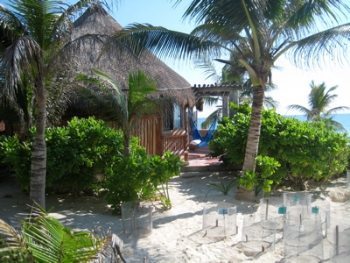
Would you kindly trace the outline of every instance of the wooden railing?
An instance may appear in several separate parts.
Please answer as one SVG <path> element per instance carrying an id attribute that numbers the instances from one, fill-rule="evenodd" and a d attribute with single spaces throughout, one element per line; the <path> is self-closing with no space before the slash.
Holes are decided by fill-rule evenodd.
<path id="1" fill-rule="evenodd" d="M 185 130 L 181 129 L 176 129 L 178 130 L 175 130 L 163 132 L 162 137 L 162 143 L 163 153 L 166 151 L 170 151 L 178 155 L 182 155 L 187 148 L 187 133 Z"/>

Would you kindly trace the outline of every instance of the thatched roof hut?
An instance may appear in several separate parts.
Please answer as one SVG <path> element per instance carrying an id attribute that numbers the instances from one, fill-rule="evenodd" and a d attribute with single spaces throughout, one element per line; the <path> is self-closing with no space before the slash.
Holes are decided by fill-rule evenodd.
<path id="1" fill-rule="evenodd" d="M 140 70 L 144 72 L 157 82 L 158 95 L 169 97 L 173 99 L 179 104 L 183 106 L 193 106 L 195 102 L 194 94 L 192 93 L 191 86 L 188 82 L 154 55 L 149 52 L 144 52 L 139 58 L 132 54 L 127 48 L 110 45 L 106 48 L 109 38 L 122 29 L 121 25 L 112 18 L 101 5 L 94 5 L 85 11 L 85 13 L 75 21 L 70 39 L 75 42 L 73 52 L 69 52 L 68 56 L 69 66 L 75 68 L 75 72 L 83 72 L 86 74 L 92 73 L 92 69 L 98 69 L 108 74 L 120 85 L 122 89 L 127 89 L 128 74 Z"/>

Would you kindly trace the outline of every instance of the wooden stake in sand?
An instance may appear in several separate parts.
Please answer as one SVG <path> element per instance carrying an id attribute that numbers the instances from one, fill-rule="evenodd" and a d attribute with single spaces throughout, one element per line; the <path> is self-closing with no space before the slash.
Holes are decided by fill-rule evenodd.
<path id="1" fill-rule="evenodd" d="M 338 255 L 339 255 L 339 227 L 340 226 L 336 225 L 336 229 L 335 233 L 336 235 L 335 240 L 336 238 L 335 243 L 335 251 L 336 249 L 335 254 Z"/>
<path id="2" fill-rule="evenodd" d="M 265 220 L 268 220 L 268 213 L 269 199 L 266 199 L 266 207 Z"/>

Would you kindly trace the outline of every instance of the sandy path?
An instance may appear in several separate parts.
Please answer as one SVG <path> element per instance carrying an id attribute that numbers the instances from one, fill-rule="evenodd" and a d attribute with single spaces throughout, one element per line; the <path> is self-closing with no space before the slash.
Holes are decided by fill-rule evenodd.
<path id="1" fill-rule="evenodd" d="M 226 176 L 212 174 L 208 176 L 187 178 L 178 177 L 173 179 L 169 185 L 173 209 L 163 212 L 159 203 L 153 203 L 155 211 L 153 218 L 153 232 L 146 237 L 140 238 L 123 234 L 121 218 L 111 214 L 104 202 L 93 197 L 81 197 L 77 198 L 48 196 L 47 205 L 49 211 L 62 220 L 65 224 L 75 228 L 97 229 L 104 232 L 109 229 L 120 236 L 124 243 L 124 254 L 129 262 L 189 262 L 278 262 L 283 259 L 283 242 L 278 242 L 274 249 L 268 248 L 266 252 L 258 257 L 247 257 L 237 244 L 241 239 L 243 217 L 252 214 L 257 214 L 258 204 L 233 200 L 234 193 L 232 189 L 226 197 L 208 184 L 212 183 L 225 182 L 230 179 Z M 229 203 L 237 207 L 237 220 L 239 228 L 238 234 L 222 239 L 203 237 L 202 224 L 202 215 L 203 207 L 214 206 L 222 202 Z M 13 182 L 0 182 L 0 218 L 16 226 L 26 212 L 25 206 L 26 198 L 18 189 Z M 330 202 L 332 227 L 337 224 L 343 229 L 350 227 L 350 201 L 340 203 Z M 331 185 L 323 192 L 315 192 L 314 196 L 318 205 L 322 206 L 329 190 L 336 188 L 345 188 L 345 180 L 342 179 Z M 277 205 L 282 201 L 281 194 L 271 197 Z M 325 251 L 330 247 L 329 242 L 325 239 Z"/>

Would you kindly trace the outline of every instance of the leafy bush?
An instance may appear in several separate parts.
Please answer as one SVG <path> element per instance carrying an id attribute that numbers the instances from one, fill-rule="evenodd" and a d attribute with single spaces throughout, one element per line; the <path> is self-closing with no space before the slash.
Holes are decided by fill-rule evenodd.
<path id="1" fill-rule="evenodd" d="M 47 129 L 46 135 L 47 145 L 47 186 L 48 190 L 77 192 L 91 188 L 96 179 L 95 175 L 104 172 L 105 167 L 109 166 L 113 160 L 113 156 L 122 156 L 123 138 L 120 131 L 107 127 L 103 121 L 99 121 L 93 118 L 83 119 L 73 118 L 66 127 L 56 127 Z"/>
<path id="2" fill-rule="evenodd" d="M 116 157 L 113 162 L 110 168 L 108 168 L 106 173 L 107 177 L 106 181 L 107 195 L 106 197 L 108 202 L 115 209 L 119 208 L 121 202 L 126 202 L 131 201 L 136 202 L 140 200 L 154 197 L 160 186 L 161 188 L 163 198 L 163 203 L 166 208 L 170 208 L 171 204 L 167 186 L 168 181 L 174 176 L 179 174 L 181 166 L 181 162 L 179 157 L 167 151 L 163 156 L 148 156 L 144 149 L 140 148 L 132 151 L 130 157 Z"/>
<path id="3" fill-rule="evenodd" d="M 257 195 L 262 189 L 265 194 L 271 192 L 272 188 L 280 184 L 282 178 L 276 173 L 279 167 L 280 167 L 280 163 L 271 157 L 258 155 L 256 159 L 256 172 L 250 171 L 246 171 L 239 179 L 238 184 L 246 189 L 250 191 L 254 190 Z"/>
<path id="4" fill-rule="evenodd" d="M 74 118 L 64 127 L 56 127 L 48 128 L 46 132 L 47 154 L 47 169 L 46 186 L 48 191 L 70 192 L 77 193 L 83 190 L 91 189 L 96 180 L 95 174 L 104 172 L 105 167 L 110 165 L 115 156 L 121 156 L 123 144 L 123 137 L 120 131 L 107 127 L 102 121 L 98 121 L 93 118 L 83 119 Z M 0 142 L 0 150 L 4 152 L 4 162 L 11 166 L 19 180 L 22 187 L 25 191 L 29 189 L 31 147 L 31 142 L 20 142 L 17 137 L 9 137 Z"/>
<path id="5" fill-rule="evenodd" d="M 306 180 L 321 181 L 327 180 L 341 173 L 345 170 L 348 163 L 349 150 L 347 145 L 348 139 L 345 134 L 339 133 L 331 129 L 322 122 L 303 122 L 295 119 L 283 117 L 272 110 L 264 110 L 263 114 L 259 150 L 259 154 L 272 157 L 282 165 L 277 170 L 275 176 L 281 179 L 287 180 L 294 186 L 302 189 Z M 213 152 L 214 156 L 224 155 L 224 161 L 229 165 L 237 169 L 241 169 L 243 161 L 250 118 L 249 108 L 245 105 L 240 107 L 235 106 L 236 113 L 232 118 L 223 120 L 219 126 L 214 139 L 210 144 L 210 148 Z"/>
<path id="6" fill-rule="evenodd" d="M 1 162 L 9 168 L 11 172 L 15 173 L 19 180 L 23 191 L 29 191 L 29 176 L 31 160 L 31 142 L 21 142 L 17 136 L 7 137 L 3 136 L 0 141 Z"/>
<path id="7" fill-rule="evenodd" d="M 160 197 L 164 208 L 169 209 L 172 207 L 169 193 L 168 188 L 168 183 L 171 178 L 179 174 L 180 174 L 182 163 L 181 159 L 176 155 L 168 151 L 161 156 L 153 156 L 151 159 L 151 164 L 153 173 L 151 179 L 155 189 L 161 187 L 160 192 L 161 196 Z"/>

